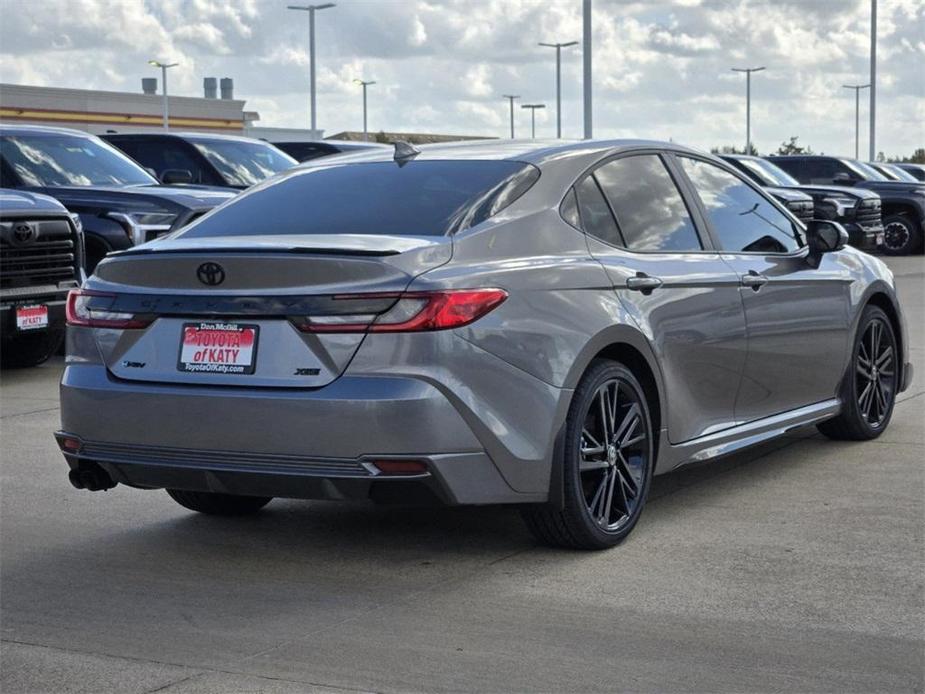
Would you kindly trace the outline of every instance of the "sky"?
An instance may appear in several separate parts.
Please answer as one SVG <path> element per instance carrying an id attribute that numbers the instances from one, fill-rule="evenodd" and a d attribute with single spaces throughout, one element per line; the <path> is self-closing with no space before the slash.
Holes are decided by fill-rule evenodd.
<path id="1" fill-rule="evenodd" d="M 772 151 L 793 135 L 819 153 L 854 154 L 854 96 L 842 84 L 865 84 L 869 78 L 870 0 L 593 0 L 594 137 L 671 139 L 699 148 L 745 144 L 745 78 L 730 67 L 766 66 L 752 81 L 752 141 L 761 153 Z M 519 94 L 524 103 L 546 103 L 547 109 L 537 112 L 537 137 L 555 136 L 555 51 L 536 44 L 582 40 L 581 0 L 335 0 L 337 7 L 316 13 L 318 125 L 329 134 L 362 128 L 361 90 L 354 78 L 377 81 L 369 89 L 369 129 L 509 137 L 509 110 L 503 94 Z M 170 94 L 201 96 L 203 76 L 233 77 L 236 98 L 247 99 L 246 109 L 259 112 L 261 126 L 308 127 L 308 13 L 285 9 L 293 0 L 0 0 L 0 82 L 18 84 L 139 91 L 141 77 L 160 74 L 146 62 L 154 57 L 180 63 L 170 74 Z M 925 0 L 879 0 L 877 149 L 895 157 L 925 146 Z M 582 137 L 581 45 L 563 49 L 563 138 Z M 867 152 L 867 96 L 861 92 L 861 151 Z M 529 136 L 529 112 L 516 109 L 517 136 Z"/>

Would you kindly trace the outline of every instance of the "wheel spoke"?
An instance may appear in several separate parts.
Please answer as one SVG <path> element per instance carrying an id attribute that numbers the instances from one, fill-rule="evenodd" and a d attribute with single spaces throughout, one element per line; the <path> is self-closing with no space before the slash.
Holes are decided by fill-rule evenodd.
<path id="1" fill-rule="evenodd" d="M 607 386 L 600 388 L 598 396 L 600 415 L 600 425 L 603 442 L 606 444 L 610 439 L 612 434 L 612 428 L 609 428 L 610 417 L 609 408 L 609 396 Z"/>
<path id="2" fill-rule="evenodd" d="M 618 475 L 616 468 L 612 468 L 609 475 L 606 496 L 606 504 L 600 519 L 604 525 L 609 525 L 615 485 Z"/>
<path id="3" fill-rule="evenodd" d="M 602 452 L 604 449 L 603 444 L 596 439 L 590 432 L 587 428 L 583 428 L 582 435 L 592 444 L 594 448 L 599 448 Z"/>
<path id="4" fill-rule="evenodd" d="M 876 363 L 877 367 L 881 370 L 892 363 L 892 357 L 893 349 L 891 346 L 887 346 L 876 359 Z"/>
<path id="5" fill-rule="evenodd" d="M 597 509 L 603 498 L 607 487 L 608 479 L 608 473 L 605 472 L 589 505 L 589 509 L 593 518 L 600 518 Z"/>
<path id="6" fill-rule="evenodd" d="M 859 406 L 865 417 L 869 420 L 870 418 L 870 413 L 872 397 L 873 383 L 869 381 L 858 398 Z"/>
<path id="7" fill-rule="evenodd" d="M 618 453 L 618 468 L 621 472 L 621 477 L 626 485 L 627 489 L 631 492 L 633 499 L 638 495 L 639 481 L 635 479 L 631 472 L 628 462 L 622 454 L 623 453 Z"/>
<path id="8" fill-rule="evenodd" d="M 861 359 L 859 357 L 856 369 L 859 374 L 866 379 L 869 380 L 872 378 L 869 368 L 864 366 Z"/>
<path id="9" fill-rule="evenodd" d="M 610 466 L 606 460 L 589 460 L 582 458 L 579 462 L 579 472 L 588 472 L 596 470 L 602 470 L 606 469 Z"/>
<path id="10" fill-rule="evenodd" d="M 635 430 L 640 420 L 640 408 L 635 402 L 629 409 L 621 422 L 619 427 L 614 436 L 617 443 L 622 447 L 626 445 L 625 442 L 628 438 Z"/>

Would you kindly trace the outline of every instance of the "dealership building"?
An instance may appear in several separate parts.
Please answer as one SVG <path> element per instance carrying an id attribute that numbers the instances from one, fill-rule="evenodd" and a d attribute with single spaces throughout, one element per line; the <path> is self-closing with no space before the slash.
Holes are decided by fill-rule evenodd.
<path id="1" fill-rule="evenodd" d="M 96 134 L 152 131 L 163 129 L 163 96 L 157 93 L 157 79 L 144 78 L 139 93 L 0 84 L 0 121 L 10 123 L 27 123 L 75 128 Z M 251 124 L 259 119 L 258 113 L 244 110 L 246 101 L 234 98 L 232 79 L 205 78 L 203 97 L 167 96 L 170 129 L 243 135 Z"/>

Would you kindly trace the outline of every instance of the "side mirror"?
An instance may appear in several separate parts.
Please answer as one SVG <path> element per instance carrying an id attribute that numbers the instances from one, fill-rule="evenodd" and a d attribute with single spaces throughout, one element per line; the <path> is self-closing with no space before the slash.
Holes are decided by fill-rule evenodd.
<path id="1" fill-rule="evenodd" d="M 162 184 L 189 184 L 193 182 L 193 179 L 191 171 L 183 169 L 165 169 L 160 176 Z"/>
<path id="2" fill-rule="evenodd" d="M 837 222 L 826 220 L 814 219 L 807 225 L 807 234 L 809 247 L 812 254 L 817 256 L 827 253 L 842 250 L 848 243 L 849 235 L 842 225 Z"/>
<path id="3" fill-rule="evenodd" d="M 848 173 L 840 172 L 835 174 L 833 178 L 833 184 L 852 184 L 854 180 Z"/>

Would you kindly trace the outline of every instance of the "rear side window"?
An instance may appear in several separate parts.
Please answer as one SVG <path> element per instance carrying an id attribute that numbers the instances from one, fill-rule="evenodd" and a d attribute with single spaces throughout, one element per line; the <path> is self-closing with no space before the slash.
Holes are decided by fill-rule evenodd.
<path id="1" fill-rule="evenodd" d="M 704 206 L 712 226 L 719 238 L 720 245 L 723 250 L 735 252 L 786 253 L 795 251 L 803 244 L 794 223 L 760 194 L 734 175 L 714 164 L 685 157 L 678 157 L 685 171 L 691 180 Z"/>
<path id="2" fill-rule="evenodd" d="M 619 232 L 609 206 L 593 176 L 588 176 L 575 186 L 582 225 L 585 232 L 611 245 L 618 246 L 623 245 Z"/>
<path id="3" fill-rule="evenodd" d="M 393 162 L 383 162 L 319 165 L 298 170 L 243 194 L 182 232 L 186 238 L 252 235 L 356 234 L 443 236 L 474 225 L 496 213 L 526 191 L 539 176 L 539 171 L 529 164 L 504 160 L 424 161 L 399 166 Z"/>
<path id="4" fill-rule="evenodd" d="M 594 174 L 612 206 L 621 232 L 628 249 L 636 251 L 654 251 L 671 252 L 701 250 L 702 246 L 687 208 L 681 195 L 660 157 L 656 155 L 637 155 L 614 160 L 598 168 Z"/>

